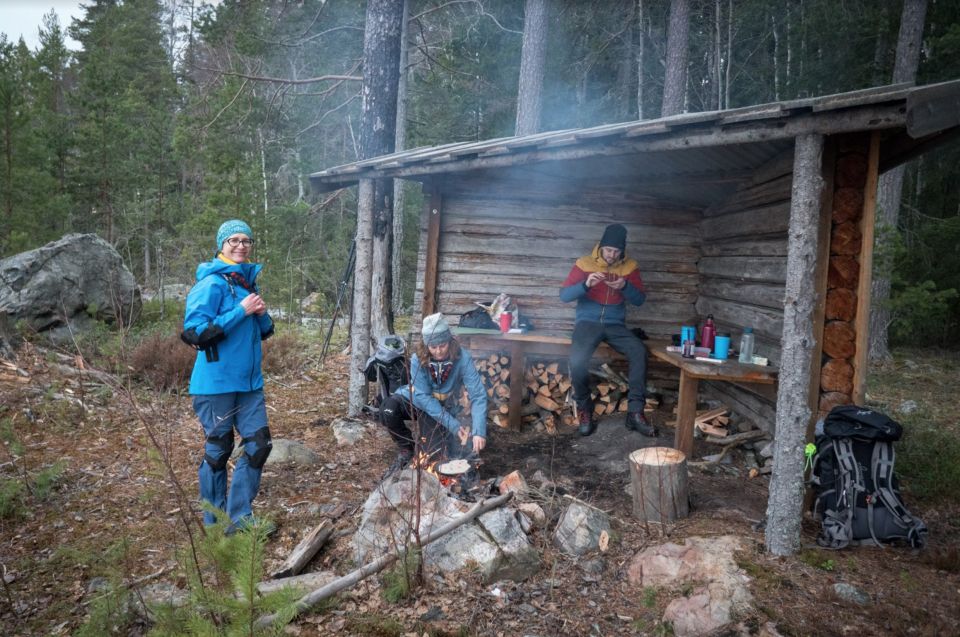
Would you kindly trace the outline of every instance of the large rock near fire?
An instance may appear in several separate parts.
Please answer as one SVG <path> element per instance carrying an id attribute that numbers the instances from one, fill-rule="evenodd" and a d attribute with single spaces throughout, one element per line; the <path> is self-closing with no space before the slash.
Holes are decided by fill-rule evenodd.
<path id="1" fill-rule="evenodd" d="M 555 544 L 565 553 L 572 555 L 581 555 L 590 551 L 596 550 L 601 547 L 601 539 L 604 534 L 609 535 L 611 527 L 609 517 L 604 511 L 591 506 L 584 502 L 574 499 L 563 513 L 554 535 Z"/>
<path id="2" fill-rule="evenodd" d="M 93 234 L 71 234 L 40 248 L 18 254 L 0 261 L 0 313 L 5 313 L 13 321 L 24 320 L 32 330 L 43 331 L 64 326 L 69 322 L 72 328 L 81 328 L 92 318 L 115 324 L 130 324 L 139 313 L 141 306 L 140 292 L 133 275 L 125 267 L 119 254 L 110 244 Z"/>
<path id="3" fill-rule="evenodd" d="M 464 515 L 471 506 L 450 496 L 434 475 L 423 471 L 420 475 L 418 495 L 417 470 L 408 468 L 398 474 L 395 480 L 386 480 L 369 496 L 364 506 L 361 523 L 353 539 L 354 556 L 358 564 L 364 564 L 398 548 L 413 545 L 413 528 L 418 528 L 420 538 L 426 538 L 431 532 Z M 490 581 L 501 579 L 522 580 L 534 573 L 539 566 L 540 558 L 517 521 L 511 507 L 491 511 L 459 527 L 424 548 L 425 565 L 447 572 L 476 568 Z M 419 513 L 419 525 L 415 522 Z"/>

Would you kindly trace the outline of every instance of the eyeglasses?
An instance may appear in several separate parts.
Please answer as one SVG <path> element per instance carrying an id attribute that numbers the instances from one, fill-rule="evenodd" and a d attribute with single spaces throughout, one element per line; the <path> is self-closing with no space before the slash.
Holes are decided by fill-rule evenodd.
<path id="1" fill-rule="evenodd" d="M 254 243 L 254 239 L 242 239 L 235 237 L 230 237 L 225 241 L 232 247 L 237 247 L 241 245 L 245 247 L 251 247 Z"/>

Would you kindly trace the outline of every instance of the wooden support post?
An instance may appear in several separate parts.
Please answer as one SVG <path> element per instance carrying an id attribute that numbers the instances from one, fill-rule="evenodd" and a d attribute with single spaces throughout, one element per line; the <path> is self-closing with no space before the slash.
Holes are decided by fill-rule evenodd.
<path id="1" fill-rule="evenodd" d="M 427 222 L 427 240 L 425 252 L 425 261 L 422 316 L 425 317 L 437 312 L 437 287 L 440 231 L 442 204 L 442 197 L 439 191 L 435 189 L 430 193 L 426 206 Z"/>
<path id="2" fill-rule="evenodd" d="M 678 395 L 677 422 L 674 447 L 687 456 L 691 455 L 693 451 L 694 424 L 699 387 L 699 380 L 681 369 Z"/>
<path id="3" fill-rule="evenodd" d="M 633 515 L 642 521 L 664 524 L 689 515 L 689 502 L 687 456 L 678 450 L 665 447 L 654 447 L 636 450 L 629 455 L 633 492 Z"/>
<path id="4" fill-rule="evenodd" d="M 854 368 L 852 399 L 854 404 L 863 404 L 865 399 L 865 380 L 867 375 L 869 340 L 869 319 L 871 303 L 873 254 L 876 216 L 877 191 L 879 175 L 879 166 L 880 132 L 872 132 L 870 142 L 867 167 L 867 178 L 864 193 L 864 203 L 860 226 L 862 238 L 861 251 L 859 256 L 860 268 L 857 290 L 857 313 L 854 321 L 856 350 L 852 363 Z"/>
<path id="5" fill-rule="evenodd" d="M 767 550 L 774 555 L 791 555 L 799 549 L 802 513 L 805 434 L 815 413 L 809 402 L 809 386 L 813 366 L 814 335 L 813 320 L 816 303 L 815 277 L 823 187 L 823 157 L 824 139 L 822 135 L 804 134 L 796 138 L 789 229 L 781 360 L 776 414 L 774 466 L 769 491 L 765 540 Z"/>

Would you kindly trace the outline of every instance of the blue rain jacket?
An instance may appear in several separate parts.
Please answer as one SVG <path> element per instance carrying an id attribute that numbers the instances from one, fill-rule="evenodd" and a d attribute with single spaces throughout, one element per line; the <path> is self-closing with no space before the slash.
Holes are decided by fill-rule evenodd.
<path id="1" fill-rule="evenodd" d="M 416 407 L 441 424 L 452 434 L 456 434 L 460 427 L 459 421 L 451 411 L 458 412 L 457 402 L 461 385 L 466 387 L 471 405 L 472 435 L 486 438 L 487 395 L 470 354 L 466 349 L 461 349 L 461 355 L 446 381 L 438 385 L 433 380 L 427 367 L 421 365 L 416 353 L 411 358 L 411 383 L 400 387 L 395 394 L 413 403 Z M 410 395 L 410 385 L 413 387 L 413 396 Z M 445 403 L 450 407 L 445 409 Z"/>
<path id="2" fill-rule="evenodd" d="M 184 326 L 185 331 L 193 330 L 198 334 L 219 328 L 225 337 L 216 344 L 219 360 L 209 362 L 204 352 L 198 351 L 190 381 L 190 395 L 206 395 L 254 391 L 263 388 L 261 341 L 273 334 L 274 325 L 269 315 L 246 315 L 240 301 L 251 293 L 226 277 L 230 272 L 239 272 L 252 286 L 262 268 L 260 264 L 247 263 L 229 264 L 216 258 L 197 267 L 197 282 L 187 296 Z"/>

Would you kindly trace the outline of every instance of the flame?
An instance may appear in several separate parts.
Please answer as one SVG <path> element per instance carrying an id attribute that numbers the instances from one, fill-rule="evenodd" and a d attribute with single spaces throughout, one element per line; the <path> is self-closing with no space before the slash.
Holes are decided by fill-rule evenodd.
<path id="1" fill-rule="evenodd" d="M 438 450 L 431 454 L 420 451 L 413 457 L 410 467 L 420 469 L 435 476 L 440 482 L 442 486 L 449 487 L 458 481 L 455 476 L 447 476 L 438 472 L 439 459 L 435 459 L 433 456 L 440 452 Z"/>

